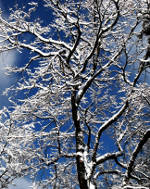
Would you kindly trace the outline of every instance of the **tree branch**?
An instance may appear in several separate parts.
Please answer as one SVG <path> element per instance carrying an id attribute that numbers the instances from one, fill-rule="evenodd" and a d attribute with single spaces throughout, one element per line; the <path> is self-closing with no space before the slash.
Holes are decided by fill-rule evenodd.
<path id="1" fill-rule="evenodd" d="M 129 163 L 128 166 L 126 174 L 125 182 L 127 183 L 129 180 L 131 176 L 132 170 L 133 172 L 133 167 L 136 159 L 139 153 L 142 149 L 142 148 L 146 142 L 147 142 L 150 137 L 150 130 L 148 130 L 144 135 L 142 139 L 141 139 L 139 143 L 136 147 L 133 153 Z"/>

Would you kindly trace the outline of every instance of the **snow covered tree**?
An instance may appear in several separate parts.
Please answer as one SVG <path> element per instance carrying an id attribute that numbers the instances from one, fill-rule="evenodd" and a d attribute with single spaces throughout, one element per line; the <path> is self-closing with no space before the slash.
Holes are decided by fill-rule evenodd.
<path id="1" fill-rule="evenodd" d="M 146 147 L 149 142 L 150 133 L 149 124 L 150 121 L 149 116 L 150 102 L 149 97 L 150 91 L 148 70 L 149 72 L 149 59 L 148 53 L 149 39 L 148 34 L 145 30 L 144 20 L 149 12 L 149 2 L 140 0 L 43 0 L 39 7 L 38 3 L 29 1 L 24 8 L 11 9 L 9 20 L 4 18 L 2 12 L 0 18 L 0 27 L 1 31 L 0 36 L 0 51 L 2 52 L 16 49 L 20 53 L 21 61 L 17 63 L 14 67 L 8 68 L 8 71 L 16 73 L 18 81 L 15 85 L 6 90 L 12 104 L 10 115 L 11 120 L 16 131 L 13 130 L 12 134 L 20 133 L 18 137 L 14 137 L 14 143 L 19 152 L 27 154 L 21 165 L 26 167 L 26 172 L 38 185 L 44 188 L 78 188 L 85 189 L 108 188 L 149 188 L 150 183 L 149 180 L 150 174 L 145 172 L 149 167 L 149 162 L 147 157 L 148 151 Z M 42 20 L 39 16 L 40 11 L 46 14 L 47 20 Z M 20 137 L 22 128 L 25 138 Z"/>
<path id="2" fill-rule="evenodd" d="M 32 130 L 30 131 L 29 129 L 25 129 L 22 127 L 15 127 L 14 122 L 9 116 L 9 112 L 6 108 L 2 110 L 1 109 L 0 116 L 1 121 L 0 126 L 0 188 L 7 188 L 10 183 L 16 178 L 27 175 L 25 174 L 27 173 L 28 175 L 28 168 L 29 168 L 25 163 L 25 162 L 29 157 L 30 159 L 30 153 L 25 150 L 27 149 L 22 148 L 21 150 L 21 147 L 25 146 L 29 141 L 32 136 Z"/>

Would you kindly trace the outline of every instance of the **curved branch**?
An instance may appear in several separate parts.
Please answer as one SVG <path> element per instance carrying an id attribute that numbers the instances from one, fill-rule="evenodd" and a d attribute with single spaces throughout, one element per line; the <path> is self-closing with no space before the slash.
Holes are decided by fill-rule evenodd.
<path id="1" fill-rule="evenodd" d="M 92 158 L 95 163 L 97 151 L 98 150 L 99 140 L 103 132 L 112 124 L 120 118 L 123 113 L 124 113 L 128 106 L 128 100 L 127 100 L 120 110 L 115 114 L 107 121 L 99 128 L 96 138 L 96 140 L 93 152 L 93 156 Z"/>
<path id="2" fill-rule="evenodd" d="M 127 171 L 126 176 L 125 182 L 128 182 L 129 178 L 130 180 L 131 174 L 133 170 L 134 163 L 139 153 L 142 149 L 142 148 L 146 142 L 147 142 L 150 137 L 150 130 L 148 130 L 144 135 L 140 142 L 139 143 L 136 147 L 133 153 L 129 163 Z"/>
<path id="3" fill-rule="evenodd" d="M 111 24 L 106 28 L 103 29 L 103 33 L 107 32 L 108 31 L 115 26 L 119 19 L 120 11 L 119 10 L 118 1 L 112 0 L 116 8 L 116 14 L 117 12 L 116 17 L 112 24 Z"/>

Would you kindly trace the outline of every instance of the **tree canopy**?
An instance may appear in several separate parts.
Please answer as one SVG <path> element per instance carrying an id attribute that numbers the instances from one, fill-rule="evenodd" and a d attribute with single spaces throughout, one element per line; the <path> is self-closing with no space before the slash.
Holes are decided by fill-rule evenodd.
<path id="1" fill-rule="evenodd" d="M 8 18 L 5 18 L 2 10 L 0 17 L 0 52 L 17 50 L 21 61 L 8 68 L 8 72 L 16 75 L 17 80 L 15 84 L 5 90 L 5 94 L 9 96 L 11 106 L 1 110 L 1 122 L 0 126 L 1 134 L 1 141 L 0 153 L 1 161 L 0 178 L 1 188 L 6 188 L 13 179 L 28 175 L 39 188 L 63 188 L 100 189 L 104 188 L 127 189 L 132 188 L 148 189 L 150 185 L 150 176 L 149 146 L 150 130 L 149 124 L 150 120 L 150 85 L 149 66 L 150 46 L 149 1 L 137 0 L 44 0 L 39 4 L 31 1 L 23 7 L 16 6 L 10 10 Z M 42 12 L 47 18 L 38 14 Z"/>

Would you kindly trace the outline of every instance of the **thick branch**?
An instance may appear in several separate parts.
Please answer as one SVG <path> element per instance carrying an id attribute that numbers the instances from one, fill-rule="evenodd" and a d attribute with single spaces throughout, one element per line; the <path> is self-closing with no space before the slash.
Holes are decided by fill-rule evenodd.
<path id="1" fill-rule="evenodd" d="M 129 163 L 127 171 L 126 176 L 125 182 L 128 182 L 129 178 L 130 179 L 132 171 L 133 171 L 133 167 L 136 159 L 139 153 L 142 149 L 142 148 L 146 142 L 147 142 L 150 137 L 150 130 L 148 130 L 143 137 L 139 143 L 136 147 L 133 153 Z"/>
<path id="2" fill-rule="evenodd" d="M 117 152 L 113 153 L 108 153 L 96 159 L 96 165 L 100 164 L 110 159 L 115 159 L 123 154 L 121 153 L 123 152 Z"/>

